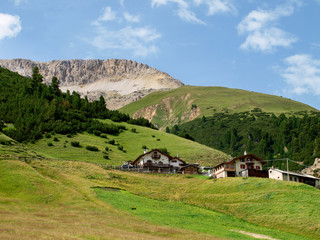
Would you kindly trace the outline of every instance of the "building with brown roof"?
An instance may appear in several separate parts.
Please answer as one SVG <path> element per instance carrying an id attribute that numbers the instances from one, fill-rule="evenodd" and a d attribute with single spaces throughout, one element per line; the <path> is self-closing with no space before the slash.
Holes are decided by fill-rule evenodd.
<path id="1" fill-rule="evenodd" d="M 251 176 L 260 177 L 268 177 L 268 172 L 262 170 L 263 165 L 266 163 L 264 160 L 252 154 L 247 154 L 242 156 L 234 158 L 228 162 L 224 162 L 214 167 L 214 173 L 217 178 L 233 177 L 240 176 L 247 177 Z"/>

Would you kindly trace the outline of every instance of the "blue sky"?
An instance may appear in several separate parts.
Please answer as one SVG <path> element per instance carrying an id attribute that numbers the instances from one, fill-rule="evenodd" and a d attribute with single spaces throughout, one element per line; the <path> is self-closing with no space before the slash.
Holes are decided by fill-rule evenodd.
<path id="1" fill-rule="evenodd" d="M 89 0 L 1 0 L 0 13 L 0 59 L 25 58 L 37 61 L 48 61 L 56 59 L 105 59 L 114 58 L 129 59 L 144 63 L 168 73 L 186 84 L 205 86 L 223 86 L 283 96 L 306 103 L 320 110 L 320 0 Z"/>

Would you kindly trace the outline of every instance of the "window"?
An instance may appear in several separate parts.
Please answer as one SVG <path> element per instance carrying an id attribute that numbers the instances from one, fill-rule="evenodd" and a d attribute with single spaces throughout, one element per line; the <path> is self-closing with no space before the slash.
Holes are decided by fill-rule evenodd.
<path id="1" fill-rule="evenodd" d="M 260 166 L 256 166 L 256 169 L 259 170 L 260 170 Z"/>
<path id="2" fill-rule="evenodd" d="M 242 162 L 246 161 L 244 159 L 240 159 L 241 163 Z"/>
<path id="3" fill-rule="evenodd" d="M 228 164 L 225 164 L 225 168 L 228 168 Z"/>
<path id="4" fill-rule="evenodd" d="M 163 165 L 163 162 L 161 161 L 160 160 L 159 165 Z"/>
<path id="5" fill-rule="evenodd" d="M 230 165 L 230 166 L 233 170 L 234 166 L 234 165 Z"/>
<path id="6" fill-rule="evenodd" d="M 241 164 L 240 167 L 241 169 L 245 169 L 245 165 L 243 164 Z"/>

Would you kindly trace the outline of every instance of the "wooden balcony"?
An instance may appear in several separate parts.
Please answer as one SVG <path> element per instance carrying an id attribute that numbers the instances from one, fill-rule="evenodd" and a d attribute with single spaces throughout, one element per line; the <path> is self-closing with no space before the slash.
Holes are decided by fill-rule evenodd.
<path id="1" fill-rule="evenodd" d="M 171 166 L 168 164 L 164 164 L 150 163 L 146 162 L 148 163 L 144 163 L 143 167 L 148 168 L 148 167 L 151 168 L 168 168 Z"/>

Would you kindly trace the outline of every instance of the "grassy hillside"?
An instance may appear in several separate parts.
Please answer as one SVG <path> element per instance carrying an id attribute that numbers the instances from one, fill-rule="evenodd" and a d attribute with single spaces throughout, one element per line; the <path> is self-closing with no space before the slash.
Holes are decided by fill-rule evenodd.
<path id="1" fill-rule="evenodd" d="M 255 108 L 259 108 L 263 111 L 278 114 L 284 112 L 291 112 L 315 110 L 314 108 L 299 102 L 277 96 L 230 88 L 220 87 L 208 87 L 184 86 L 170 91 L 153 93 L 136 102 L 129 104 L 119 110 L 132 116 L 142 116 L 150 120 L 155 124 L 160 127 L 172 126 L 176 124 L 189 121 L 200 116 L 210 116 L 214 113 L 221 112 L 227 112 L 231 113 L 238 112 L 249 111 Z"/>
<path id="2" fill-rule="evenodd" d="M 102 135 L 108 138 L 103 138 L 91 134 L 83 133 L 74 135 L 71 137 L 57 134 L 53 135 L 49 138 L 44 138 L 34 143 L 28 143 L 27 147 L 32 150 L 47 158 L 51 158 L 69 160 L 77 160 L 96 163 L 114 165 L 120 165 L 125 161 L 134 160 L 145 151 L 142 147 L 145 146 L 149 149 L 160 148 L 166 148 L 172 156 L 178 155 L 187 162 L 195 163 L 197 162 L 204 165 L 214 165 L 220 161 L 226 160 L 228 156 L 221 152 L 195 142 L 169 134 L 148 128 L 124 123 L 115 123 L 110 120 L 100 120 L 106 123 L 121 124 L 127 129 L 117 135 Z M 99 151 L 88 151 L 85 146 L 96 146 Z M 72 147 L 71 142 L 79 142 L 80 147 Z M 115 144 L 109 144 L 113 139 Z M 107 155 L 108 159 L 103 158 Z M 105 150 L 107 146 L 108 151 Z"/>
<path id="3" fill-rule="evenodd" d="M 317 189 L 298 183 L 287 183 L 266 179 L 244 179 L 240 178 L 213 180 L 181 175 L 136 174 L 107 170 L 85 162 L 35 160 L 28 163 L 14 160 L 0 160 L 0 215 L 1 239 L 149 239 L 256 239 L 246 234 L 254 233 L 268 236 L 273 239 L 319 239 L 320 233 L 319 208 L 315 207 L 320 204 L 320 193 Z"/>

